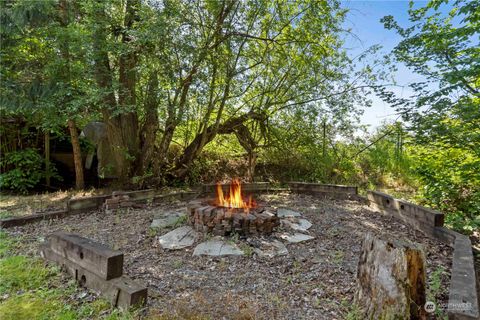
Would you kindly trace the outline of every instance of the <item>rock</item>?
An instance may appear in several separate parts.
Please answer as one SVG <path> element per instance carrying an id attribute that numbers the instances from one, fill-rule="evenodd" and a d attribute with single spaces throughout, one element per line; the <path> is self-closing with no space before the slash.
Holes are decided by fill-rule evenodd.
<path id="1" fill-rule="evenodd" d="M 277 215 L 279 218 L 296 217 L 300 217 L 301 215 L 301 214 L 295 211 L 289 209 L 283 208 L 278 208 L 277 211 Z"/>
<path id="2" fill-rule="evenodd" d="M 173 212 L 175 213 L 171 213 L 155 216 L 150 226 L 151 228 L 160 229 L 168 227 L 175 226 L 181 218 L 183 218 L 187 214 L 178 212 Z"/>
<path id="3" fill-rule="evenodd" d="M 281 223 L 286 226 L 292 228 L 293 230 L 300 231 L 306 231 L 313 225 L 308 220 L 304 219 L 287 218 L 282 220 L 281 219 Z"/>
<path id="4" fill-rule="evenodd" d="M 170 250 L 180 249 L 191 246 L 195 241 L 198 237 L 198 234 L 189 226 L 182 226 L 182 227 L 175 229 L 171 231 L 166 234 L 159 237 L 159 242 L 162 247 L 166 249 L 172 249 Z"/>
<path id="5" fill-rule="evenodd" d="M 273 258 L 271 257 L 287 255 L 288 254 L 288 250 L 285 245 L 281 242 L 277 240 L 274 240 L 270 242 L 268 241 L 261 241 L 260 248 L 255 248 L 254 250 L 256 254 L 260 257 Z"/>
<path id="6" fill-rule="evenodd" d="M 237 246 L 229 244 L 223 241 L 217 240 L 210 240 L 212 241 L 207 241 L 199 244 L 194 250 L 193 256 L 206 255 L 212 256 L 239 255 L 244 255 L 243 251 L 238 248 Z"/>
<path id="7" fill-rule="evenodd" d="M 354 301 L 365 310 L 365 318 L 372 319 L 423 319 L 427 316 L 423 307 L 426 301 L 425 272 L 425 257 L 423 251 L 412 244 L 395 241 L 388 241 L 376 238 L 369 232 L 364 239 L 358 264 L 357 277 L 357 288 Z"/>
<path id="8" fill-rule="evenodd" d="M 291 243 L 297 243 L 306 241 L 314 239 L 314 237 L 312 236 L 300 233 L 296 233 L 294 234 L 281 234 L 280 237 L 281 238 Z"/>

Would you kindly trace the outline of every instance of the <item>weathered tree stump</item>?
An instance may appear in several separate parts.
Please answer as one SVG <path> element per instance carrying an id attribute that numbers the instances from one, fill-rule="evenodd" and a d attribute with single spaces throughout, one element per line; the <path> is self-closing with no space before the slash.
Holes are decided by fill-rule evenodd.
<path id="1" fill-rule="evenodd" d="M 364 310 L 366 319 L 425 319 L 426 315 L 424 307 L 426 301 L 425 290 L 425 259 L 423 251 L 415 245 L 398 241 L 388 241 L 379 239 L 368 233 L 364 240 L 357 270 L 357 291 L 355 295 L 355 302 Z"/>

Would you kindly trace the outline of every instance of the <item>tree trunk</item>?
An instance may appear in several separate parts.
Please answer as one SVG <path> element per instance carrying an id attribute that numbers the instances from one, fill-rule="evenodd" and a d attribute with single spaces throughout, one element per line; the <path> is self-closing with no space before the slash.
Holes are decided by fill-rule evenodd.
<path id="1" fill-rule="evenodd" d="M 68 126 L 70 134 L 72 147 L 73 147 L 73 154 L 75 169 L 75 177 L 76 175 L 75 184 L 75 188 L 78 190 L 84 188 L 84 176 L 81 151 L 79 139 L 77 129 L 75 123 L 72 119 L 68 119 Z"/>
<path id="2" fill-rule="evenodd" d="M 51 176 L 50 155 L 50 132 L 46 131 L 44 135 L 44 139 L 45 159 L 45 170 L 46 174 L 45 178 L 47 187 L 50 187 L 51 179 L 50 180 Z"/>
<path id="3" fill-rule="evenodd" d="M 141 131 L 142 133 L 142 150 L 140 156 L 140 165 L 137 167 L 141 170 L 137 173 L 141 175 L 145 174 L 151 164 L 153 154 L 155 147 L 155 140 L 159 127 L 158 111 L 157 108 L 158 103 L 157 99 L 158 81 L 157 73 L 153 70 L 149 76 L 149 80 L 147 92 L 147 97 L 145 103 L 145 120 Z"/>
<path id="4" fill-rule="evenodd" d="M 84 174 L 83 169 L 81 152 L 77 129 L 74 120 L 68 114 L 69 118 L 67 121 L 70 134 L 73 153 L 75 172 L 76 179 L 75 181 L 76 189 L 84 189 Z M 65 83 L 69 88 L 72 87 L 70 77 L 71 77 L 70 70 L 70 59 L 69 42 L 68 39 L 60 42 L 60 52 L 64 61 L 63 67 Z M 69 17 L 68 4 L 67 0 L 60 0 L 59 4 L 60 14 L 60 22 L 63 28 L 67 28 L 69 24 Z M 66 95 L 63 100 L 68 104 L 69 99 Z"/>
<path id="5" fill-rule="evenodd" d="M 188 145 L 183 154 L 176 163 L 173 173 L 177 178 L 182 178 L 186 175 L 191 164 L 198 156 L 205 146 L 215 138 L 217 134 L 229 134 L 235 132 L 238 128 L 242 126 L 245 121 L 252 119 L 265 120 L 265 115 L 253 112 L 248 113 L 238 117 L 229 119 L 222 124 L 213 124 L 205 128 L 203 132 L 197 134 L 193 141 Z"/>
<path id="6" fill-rule="evenodd" d="M 127 167 L 122 174 L 129 178 L 135 171 L 133 165 L 140 162 L 140 142 L 138 118 L 136 111 L 136 84 L 137 82 L 136 69 L 138 59 L 137 50 L 132 42 L 132 38 L 129 32 L 134 29 L 134 23 L 138 21 L 138 12 L 140 0 L 126 0 L 126 11 L 124 21 L 124 31 L 123 29 L 121 40 L 126 49 L 126 53 L 121 53 L 119 59 L 119 105 L 124 110 L 130 110 L 119 115 L 124 150 L 127 163 Z"/>
<path id="7" fill-rule="evenodd" d="M 132 109 L 132 111 L 116 115 L 112 113 L 119 108 L 116 100 L 113 85 L 113 73 L 110 67 L 110 63 L 105 44 L 107 40 L 106 25 L 100 23 L 101 22 L 107 20 L 103 1 L 97 1 L 96 12 L 95 11 L 96 19 L 99 23 L 95 26 L 93 44 L 95 69 L 95 78 L 98 85 L 105 93 L 103 97 L 104 106 L 101 110 L 103 119 L 107 126 L 107 135 L 115 160 L 116 165 L 115 170 L 118 177 L 122 183 L 126 183 L 134 172 L 135 161 L 138 161 L 140 146 L 140 142 L 138 126 L 138 118 L 134 108 L 136 103 L 135 94 L 136 75 L 135 77 L 136 54 L 130 52 L 120 59 L 119 64 L 120 83 L 119 104 Z M 128 1 L 126 10 L 125 23 L 127 29 L 132 26 L 133 22 L 136 18 L 136 11 L 138 8 L 138 1 Z M 126 29 L 122 36 L 122 41 L 126 46 L 130 41 Z"/>
<path id="8" fill-rule="evenodd" d="M 364 240 L 358 265 L 357 278 L 357 291 L 355 295 L 355 302 L 365 309 L 365 319 L 425 319 L 426 315 L 424 308 L 426 301 L 426 294 L 425 258 L 422 250 L 410 244 L 397 241 L 386 241 L 376 238 L 369 232 Z"/>
<path id="9" fill-rule="evenodd" d="M 248 180 L 251 184 L 252 183 L 254 182 L 254 178 L 256 162 L 256 154 L 254 151 L 250 151 L 249 153 L 248 151 L 248 163 L 247 174 Z"/>

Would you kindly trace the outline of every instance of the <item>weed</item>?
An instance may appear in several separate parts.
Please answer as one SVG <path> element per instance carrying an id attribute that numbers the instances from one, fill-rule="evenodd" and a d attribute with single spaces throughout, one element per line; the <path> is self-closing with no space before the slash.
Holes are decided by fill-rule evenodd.
<path id="1" fill-rule="evenodd" d="M 230 237 L 228 241 L 229 244 L 235 244 L 239 241 L 240 235 L 238 233 L 234 232 L 232 232 Z"/>
<path id="2" fill-rule="evenodd" d="M 156 236 L 158 231 L 157 228 L 153 228 L 152 227 L 148 228 L 147 232 L 147 236 L 150 237 L 154 237 Z"/>
<path id="3" fill-rule="evenodd" d="M 181 260 L 177 260 L 173 262 L 173 267 L 174 269 L 178 269 L 182 267 L 183 265 L 183 261 Z"/>
<path id="4" fill-rule="evenodd" d="M 330 257 L 334 263 L 338 265 L 342 263 L 344 259 L 345 253 L 342 251 L 338 250 L 336 251 L 330 252 Z"/>
<path id="5" fill-rule="evenodd" d="M 428 298 L 431 299 L 435 299 L 435 298 L 441 291 L 441 277 L 444 272 L 444 268 L 440 266 L 435 270 L 432 272 L 429 283 L 429 287 Z"/>
<path id="6" fill-rule="evenodd" d="M 445 271 L 443 267 L 440 266 L 435 270 L 431 274 L 429 283 L 428 288 L 427 297 L 428 301 L 434 302 L 436 306 L 437 305 L 437 301 L 436 297 L 441 294 L 442 290 L 442 275 Z M 436 308 L 435 310 L 435 314 L 437 318 L 442 319 L 446 317 L 443 313 L 443 312 L 440 308 Z"/>
<path id="7" fill-rule="evenodd" d="M 362 314 L 361 310 L 358 305 L 354 304 L 353 304 L 349 307 L 348 312 L 345 318 L 347 320 L 360 320 L 364 319 L 364 315 Z"/>
<path id="8" fill-rule="evenodd" d="M 244 252 L 245 256 L 250 257 L 253 255 L 254 251 L 254 249 L 250 246 L 247 244 L 243 243 L 238 247 Z"/>
<path id="9" fill-rule="evenodd" d="M 227 261 L 224 259 L 220 259 L 219 263 L 218 264 L 218 269 L 221 271 L 226 271 L 229 265 Z"/>
<path id="10" fill-rule="evenodd" d="M 187 222 L 188 218 L 185 214 L 184 216 L 182 216 L 178 217 L 178 218 L 175 222 L 173 226 L 174 226 L 174 228 L 178 227 L 185 224 Z"/>

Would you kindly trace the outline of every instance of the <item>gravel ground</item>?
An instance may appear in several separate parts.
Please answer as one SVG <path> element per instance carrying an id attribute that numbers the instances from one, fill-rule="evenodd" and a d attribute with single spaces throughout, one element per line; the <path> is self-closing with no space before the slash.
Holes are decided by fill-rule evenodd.
<path id="1" fill-rule="evenodd" d="M 423 247 L 427 261 L 427 279 L 434 282 L 432 273 L 442 268 L 440 288 L 436 293 L 435 301 L 446 302 L 450 275 L 452 249 L 391 218 L 384 217 L 357 202 L 344 200 L 324 200 L 305 195 L 284 193 L 258 196 L 258 202 L 271 206 L 287 207 L 302 213 L 313 225 L 307 232 L 316 239 L 303 243 L 288 244 L 289 255 L 270 258 L 261 258 L 253 254 L 237 257 L 227 257 L 217 258 L 192 256 L 193 248 L 175 251 L 163 250 L 158 243 L 157 236 L 170 230 L 161 230 L 157 234 L 148 228 L 154 216 L 159 213 L 185 210 L 185 204 L 179 201 L 145 209 L 128 209 L 110 213 L 100 212 L 71 216 L 60 220 L 38 223 L 7 230 L 17 236 L 22 236 L 24 246 L 20 249 L 31 255 L 38 255 L 38 246 L 49 233 L 59 230 L 77 233 L 104 243 L 125 253 L 125 273 L 134 279 L 142 281 L 147 284 L 149 291 L 148 310 L 150 314 L 165 313 L 188 317 L 204 315 L 212 319 L 344 319 L 351 310 L 355 288 L 356 268 L 364 232 L 371 232 L 385 237 L 409 240 Z M 233 238 L 243 250 L 255 242 L 250 239 Z M 211 236 L 203 235 L 199 242 Z"/>

